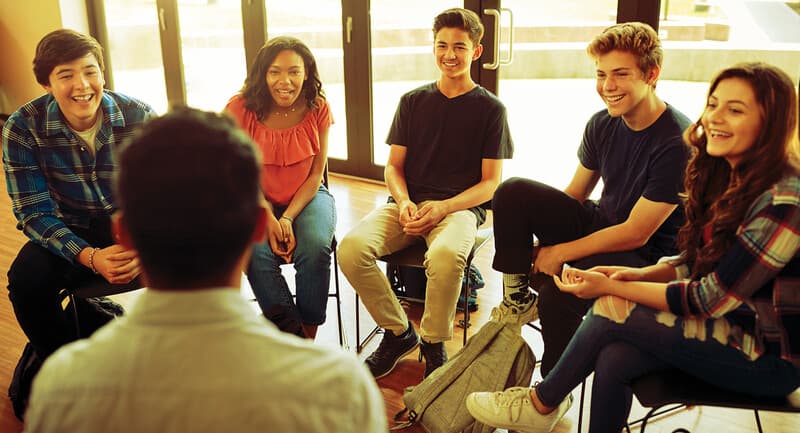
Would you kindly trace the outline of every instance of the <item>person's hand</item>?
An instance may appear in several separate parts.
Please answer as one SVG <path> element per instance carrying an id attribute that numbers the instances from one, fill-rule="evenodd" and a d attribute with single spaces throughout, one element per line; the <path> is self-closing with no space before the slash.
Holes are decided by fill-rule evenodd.
<path id="1" fill-rule="evenodd" d="M 112 284 L 125 284 L 131 281 L 141 273 L 141 267 L 136 251 L 127 249 L 117 243 L 108 247 L 96 250 L 93 255 L 92 262 L 95 271 Z"/>
<path id="2" fill-rule="evenodd" d="M 404 226 L 404 233 L 411 235 L 416 235 L 421 236 L 427 234 L 449 214 L 449 207 L 442 201 L 429 201 L 417 210 L 414 216 L 414 220 Z"/>
<path id="3" fill-rule="evenodd" d="M 405 227 L 409 223 L 415 221 L 415 216 L 417 212 L 417 205 L 410 200 L 405 200 L 398 204 L 399 212 L 399 222 L 401 227 Z"/>
<path id="4" fill-rule="evenodd" d="M 591 271 L 586 271 L 566 266 L 561 273 L 561 275 L 553 275 L 553 279 L 558 288 L 563 292 L 572 294 L 583 299 L 592 299 L 609 293 L 608 288 L 611 281 L 609 277 L 602 273 Z"/>
<path id="5" fill-rule="evenodd" d="M 642 268 L 618 266 L 597 266 L 590 269 L 588 271 L 601 273 L 612 279 L 623 281 L 644 281 L 645 276 Z"/>
<path id="6" fill-rule="evenodd" d="M 283 234 L 283 243 L 285 247 L 285 254 L 283 257 L 287 264 L 291 262 L 293 258 L 293 253 L 296 247 L 296 240 L 295 236 L 293 232 L 293 219 L 283 216 L 278 220 L 281 227 Z"/>
<path id="7" fill-rule="evenodd" d="M 533 269 L 534 273 L 539 272 L 554 276 L 559 274 L 565 261 L 561 252 L 559 244 L 549 246 L 541 246 L 538 251 L 535 257 Z"/>
<path id="8" fill-rule="evenodd" d="M 291 258 L 288 254 L 287 244 L 286 244 L 282 226 L 278 219 L 276 219 L 273 215 L 268 216 L 267 229 L 267 237 L 271 250 L 276 256 L 280 257 L 287 263 L 291 262 Z"/>

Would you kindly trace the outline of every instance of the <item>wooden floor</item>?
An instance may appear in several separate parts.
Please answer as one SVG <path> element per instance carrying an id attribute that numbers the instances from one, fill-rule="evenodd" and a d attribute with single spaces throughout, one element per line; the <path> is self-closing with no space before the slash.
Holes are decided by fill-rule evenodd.
<path id="1" fill-rule="evenodd" d="M 694 432 L 748 432 L 757 431 L 751 411 L 705 408 L 681 411 L 648 425 L 647 432 L 660 433 L 671 432 L 680 426 Z M 22 425 L 14 416 L 6 394 L 7 387 L 25 340 L 17 324 L 7 296 L 1 295 L 0 300 L 0 409 L 0 433 L 14 433 L 22 431 Z M 374 207 L 385 202 L 387 193 L 382 185 L 332 174 L 330 179 L 331 191 L 336 198 L 338 215 L 337 236 L 340 240 L 350 227 Z M 386 404 L 387 416 L 390 420 L 402 407 L 402 394 L 405 387 L 419 383 L 425 365 L 417 361 L 417 352 L 400 362 L 395 372 L 378 381 Z M 494 250 L 492 245 L 487 245 L 479 254 L 475 261 L 485 280 L 487 286 L 479 291 L 479 310 L 471 315 L 474 330 L 487 320 L 490 309 L 500 301 L 502 293 L 500 275 L 491 269 L 491 260 Z M 6 287 L 8 267 L 25 239 L 15 228 L 15 221 L 11 211 L 8 196 L 3 193 L 0 197 L 0 286 Z M 339 277 L 342 288 L 344 325 L 350 350 L 355 350 L 354 293 L 344 277 Z M 762 419 L 764 431 L 774 433 L 800 432 L 800 417 L 782 414 L 764 413 Z M 328 346 L 338 346 L 335 306 L 332 301 L 329 305 L 327 323 L 320 328 L 317 343 Z M 556 428 L 557 433 L 577 432 L 579 391 L 575 390 L 576 403 Z M 541 339 L 536 332 L 526 328 L 523 334 L 537 355 L 542 354 Z M 445 346 L 452 356 L 461 346 L 462 328 L 455 327 L 454 339 Z M 374 326 L 362 306 L 362 336 Z M 417 325 L 421 312 L 420 306 L 411 306 L 409 315 Z M 135 293 L 114 298 L 125 306 L 137 295 Z M 363 357 L 374 349 L 379 339 L 375 338 L 360 356 Z M 645 412 L 635 404 L 632 415 L 636 418 Z M 422 428 L 403 430 L 412 433 L 423 433 Z M 537 371 L 533 380 L 539 380 Z M 585 423 L 582 431 L 588 431 Z M 588 410 L 584 419 L 588 419 Z"/>

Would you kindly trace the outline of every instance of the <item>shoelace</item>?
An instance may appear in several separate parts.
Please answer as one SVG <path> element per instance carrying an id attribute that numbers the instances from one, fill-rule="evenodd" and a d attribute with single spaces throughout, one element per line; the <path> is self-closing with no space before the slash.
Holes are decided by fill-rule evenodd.
<path id="1" fill-rule="evenodd" d="M 527 388 L 518 388 L 510 391 L 502 392 L 496 392 L 495 394 L 497 407 L 508 407 L 511 416 L 511 420 L 515 422 L 519 420 L 521 416 L 523 407 L 526 403 L 531 404 L 529 401 L 529 396 L 530 390 Z"/>

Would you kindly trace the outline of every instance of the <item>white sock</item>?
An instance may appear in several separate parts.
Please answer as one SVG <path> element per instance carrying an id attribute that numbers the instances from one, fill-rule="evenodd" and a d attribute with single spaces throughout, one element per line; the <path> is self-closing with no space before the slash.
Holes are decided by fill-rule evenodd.
<path id="1" fill-rule="evenodd" d="M 518 307 L 522 310 L 527 310 L 530 306 L 535 298 L 533 294 L 528 287 L 528 274 L 509 274 L 503 273 L 503 287 L 504 297 L 503 301 L 506 305 Z"/>

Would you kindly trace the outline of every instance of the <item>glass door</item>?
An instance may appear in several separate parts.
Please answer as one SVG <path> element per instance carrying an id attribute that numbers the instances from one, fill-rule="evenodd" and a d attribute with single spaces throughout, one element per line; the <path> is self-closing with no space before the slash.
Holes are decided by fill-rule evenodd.
<path id="1" fill-rule="evenodd" d="M 105 0 L 104 8 L 106 27 L 114 30 L 109 33 L 105 45 L 107 62 L 106 69 L 107 81 L 110 76 L 112 89 L 141 100 L 149 104 L 161 115 L 168 110 L 168 104 L 160 46 L 158 14 L 152 0 Z"/>
<path id="2" fill-rule="evenodd" d="M 576 153 L 581 141 L 585 123 L 593 113 L 605 107 L 595 91 L 595 72 L 593 63 L 584 51 L 590 40 L 604 28 L 616 22 L 617 0 L 601 0 L 589 2 L 581 0 L 564 0 L 560 2 L 545 0 L 503 0 L 500 15 L 500 60 L 511 59 L 511 64 L 499 66 L 498 95 L 507 107 L 510 128 L 515 144 L 515 157 L 504 165 L 504 178 L 515 176 L 532 178 L 561 189 L 567 186 L 578 163 Z"/>
<path id="3" fill-rule="evenodd" d="M 221 111 L 227 102 L 241 87 L 246 74 L 245 52 L 243 44 L 241 0 L 180 0 L 177 2 L 180 34 L 180 43 L 185 81 L 186 103 L 191 106 L 212 111 Z"/>

